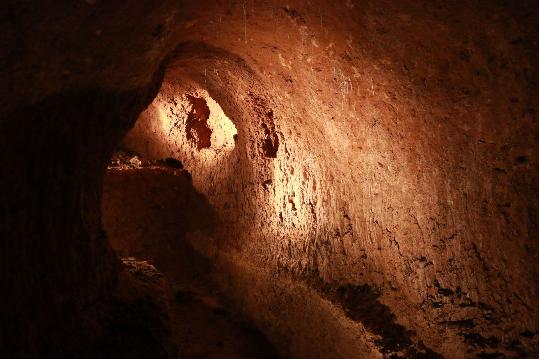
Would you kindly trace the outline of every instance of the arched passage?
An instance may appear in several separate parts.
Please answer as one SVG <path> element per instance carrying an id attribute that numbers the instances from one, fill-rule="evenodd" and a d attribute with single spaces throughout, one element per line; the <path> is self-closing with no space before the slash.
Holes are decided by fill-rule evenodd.
<path id="1" fill-rule="evenodd" d="M 239 134 L 233 150 L 216 157 L 213 167 L 192 158 L 192 182 L 185 191 L 200 205 L 201 217 L 192 218 L 183 233 L 212 211 L 217 215 L 214 232 L 187 238 L 195 251 L 217 268 L 216 280 L 224 295 L 286 355 L 296 358 L 325 358 L 442 356 L 446 358 L 534 356 L 537 346 L 537 206 L 537 13 L 534 1 L 504 2 L 466 1 L 290 1 L 220 1 L 107 2 L 81 1 L 68 5 L 45 2 L 7 4 L 0 17 L 6 51 L 2 51 L 0 137 L 6 150 L 2 152 L 0 232 L 3 274 L 0 285 L 8 294 L 2 307 L 1 349 L 9 356 L 92 356 L 124 340 L 109 340 L 117 318 L 142 318 L 136 300 L 131 302 L 129 280 L 107 243 L 99 209 L 102 180 L 111 153 L 159 90 L 163 72 L 206 92 L 233 121 Z M 141 343 L 123 354 L 145 355 L 148 347 L 163 357 L 170 356 L 159 316 L 149 327 L 140 319 L 137 331 L 115 338 Z M 199 105 L 192 113 L 189 140 L 199 154 L 209 153 L 207 108 L 198 100 Z M 167 170 L 176 171 L 179 163 L 165 160 Z"/>

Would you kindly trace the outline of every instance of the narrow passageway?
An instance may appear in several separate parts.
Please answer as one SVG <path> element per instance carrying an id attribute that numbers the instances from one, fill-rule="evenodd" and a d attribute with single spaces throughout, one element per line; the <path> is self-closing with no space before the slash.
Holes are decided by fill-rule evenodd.
<path id="1" fill-rule="evenodd" d="M 169 308 L 172 339 L 179 349 L 178 358 L 268 359 L 278 358 L 277 353 L 258 330 L 231 311 L 212 279 L 212 266 L 209 260 L 197 253 L 187 241 L 186 236 L 192 236 L 200 232 L 211 232 L 214 225 L 215 214 L 205 198 L 193 188 L 189 172 L 180 168 L 182 163 L 170 159 L 163 161 L 149 161 L 124 151 L 114 156 L 105 178 L 103 196 L 103 219 L 111 244 L 122 259 L 125 269 L 143 282 L 153 282 L 164 288 Z"/>
<path id="2" fill-rule="evenodd" d="M 388 359 L 539 358 L 539 0 L 471 0 L 195 0 L 54 1 L 12 0 L 0 8 L 0 277 L 0 359 L 155 359 L 198 358 Z"/>

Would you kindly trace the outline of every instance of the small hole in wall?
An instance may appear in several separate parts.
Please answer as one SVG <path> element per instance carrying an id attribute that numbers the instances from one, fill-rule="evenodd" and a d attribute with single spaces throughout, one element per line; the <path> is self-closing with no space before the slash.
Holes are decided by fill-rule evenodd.
<path id="1" fill-rule="evenodd" d="M 517 162 L 520 164 L 525 164 L 529 161 L 528 160 L 527 156 L 518 156 L 517 158 Z"/>
<path id="2" fill-rule="evenodd" d="M 198 97 L 191 95 L 185 95 L 190 105 L 190 109 L 185 123 L 186 137 L 188 141 L 200 151 L 204 148 L 208 148 L 216 150 L 230 150 L 234 148 L 237 140 L 237 130 L 234 124 L 225 114 L 217 102 L 210 97 Z"/>
<path id="3" fill-rule="evenodd" d="M 205 99 L 203 98 L 187 95 L 186 95 L 191 107 L 186 120 L 186 139 L 199 150 L 211 147 L 211 142 L 212 130 L 208 125 L 208 120 L 210 116 L 210 110 Z"/>
<path id="4" fill-rule="evenodd" d="M 275 127 L 273 111 L 269 110 L 266 114 L 266 119 L 267 123 L 262 123 L 261 125 L 264 135 L 262 143 L 262 150 L 265 157 L 270 158 L 276 158 L 278 153 L 279 145 L 279 139 L 277 135 Z"/>

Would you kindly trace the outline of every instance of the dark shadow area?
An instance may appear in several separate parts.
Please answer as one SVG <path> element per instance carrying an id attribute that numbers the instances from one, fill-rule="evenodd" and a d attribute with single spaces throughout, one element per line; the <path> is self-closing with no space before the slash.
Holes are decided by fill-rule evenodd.
<path id="1" fill-rule="evenodd" d="M 143 159 L 132 153 L 127 153 L 122 160 L 115 156 L 105 178 L 102 204 L 105 227 L 113 247 L 124 260 L 124 264 L 145 261 L 152 264 L 163 274 L 164 290 L 168 303 L 172 334 L 181 358 L 242 358 L 263 359 L 278 358 L 277 353 L 260 332 L 230 311 L 223 297 L 212 280 L 212 263 L 192 248 L 190 241 L 207 240 L 212 234 L 218 220 L 210 202 L 193 187 L 190 172 L 178 168 L 178 164 Z"/>
<path id="2" fill-rule="evenodd" d="M 0 357 L 50 357 L 61 358 L 77 352 L 78 357 L 86 357 L 80 347 L 92 342 L 100 333 L 104 315 L 109 306 L 108 297 L 117 281 L 118 262 L 101 229 L 99 207 L 101 182 L 107 161 L 116 143 L 130 127 L 140 112 L 153 98 L 161 80 L 160 76 L 156 76 L 153 83 L 146 88 L 120 93 L 92 89 L 63 93 L 50 97 L 38 103 L 18 108 L 0 117 L 0 164 L 0 270 L 0 286 L 4 294 L 0 307 Z"/>
<path id="3" fill-rule="evenodd" d="M 390 308 L 379 301 L 380 293 L 374 288 L 368 285 L 334 285 L 319 283 L 313 285 L 327 298 L 333 302 L 340 305 L 348 317 L 353 320 L 361 323 L 370 331 L 380 337 L 375 340 L 376 345 L 380 347 L 380 351 L 391 358 L 441 359 L 443 357 L 431 349 L 425 347 L 422 343 L 416 344 L 412 339 L 414 333 L 408 330 L 403 326 L 397 323 L 395 315 L 391 312 Z"/>

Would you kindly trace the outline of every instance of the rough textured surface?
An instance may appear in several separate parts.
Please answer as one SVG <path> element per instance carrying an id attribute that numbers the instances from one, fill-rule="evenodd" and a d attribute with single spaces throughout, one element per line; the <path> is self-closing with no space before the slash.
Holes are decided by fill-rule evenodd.
<path id="1" fill-rule="evenodd" d="M 269 308 L 283 306 L 273 289 L 255 285 L 263 262 L 274 282 L 306 279 L 314 293 L 342 307 L 348 318 L 380 337 L 364 344 L 386 354 L 437 353 L 446 357 L 523 355 L 534 347 L 537 318 L 533 303 L 537 301 L 536 186 L 536 86 L 534 62 L 537 58 L 534 29 L 522 17 L 517 20 L 505 5 L 471 4 L 441 4 L 348 2 L 330 10 L 322 2 L 285 7 L 247 2 L 234 4 L 226 11 L 218 5 L 202 13 L 194 9 L 186 22 L 191 28 L 185 39 L 203 41 L 182 46 L 167 71 L 162 96 L 182 96 L 181 92 L 169 92 L 166 84 L 179 78 L 196 82 L 220 104 L 239 130 L 236 150 L 214 165 L 189 154 L 179 157 L 193 173 L 193 183 L 218 211 L 222 230 L 199 248 L 208 255 L 217 252 L 225 271 L 252 273 L 227 277 L 224 284 L 250 314 L 279 343 L 299 331 L 308 336 L 298 317 L 268 316 Z M 333 347 L 335 357 L 355 355 L 337 353 L 338 338 L 324 338 L 316 342 L 293 338 L 297 347 L 283 345 L 292 356 L 328 357 L 322 347 Z M 319 279 L 336 294 L 342 288 L 368 288 L 368 305 L 320 290 Z M 393 329 L 369 319 L 373 307 L 381 311 Z M 133 149 L 144 149 L 131 138 Z M 322 336 L 314 324 L 313 337 Z M 345 326 L 346 320 L 338 319 L 335 325 Z M 308 306 L 321 307 L 314 299 Z M 139 143 L 148 136 L 140 134 Z"/>
<path id="2" fill-rule="evenodd" d="M 99 312 L 94 300 L 106 303 L 115 279 L 115 262 L 100 231 L 98 201 L 101 177 L 113 146 L 149 100 L 156 70 L 166 55 L 170 59 L 159 98 L 168 106 L 161 117 L 176 120 L 170 99 L 185 95 L 189 86 L 215 100 L 238 130 L 232 151 L 215 151 L 205 143 L 198 148 L 170 136 L 153 137 L 144 129 L 123 143 L 151 157 L 153 148 L 167 149 L 178 158 L 192 174 L 194 188 L 204 195 L 218 219 L 213 234 L 199 234 L 191 245 L 215 263 L 223 291 L 243 314 L 254 322 L 283 354 L 299 358 L 343 358 L 393 356 L 494 357 L 535 357 L 538 344 L 538 187 L 538 13 L 535 1 L 359 1 L 215 1 L 101 3 L 97 1 L 71 2 L 69 6 L 24 2 L 7 5 L 2 11 L 2 79 L 0 133 L 5 150 L 2 154 L 0 231 L 3 273 L 1 286 L 10 294 L 1 310 L 6 325 L 0 337 L 9 351 L 36 354 L 68 329 L 53 330 L 41 337 L 46 328 L 73 328 L 98 315 L 81 313 L 85 307 Z M 55 322 L 69 302 L 71 325 Z M 371 317 L 372 310 L 384 318 L 383 326 Z M 180 141 L 184 155 L 172 146 Z M 36 287 L 43 302 L 34 301 Z"/>
<path id="3" fill-rule="evenodd" d="M 273 349 L 259 332 L 235 314 L 213 281 L 211 260 L 195 252 L 187 238 L 192 238 L 201 233 L 211 233 L 214 227 L 215 214 L 205 198 L 193 188 L 189 174 L 185 171 L 168 166 L 145 165 L 146 160 L 142 159 L 143 164 L 138 168 L 115 167 L 108 170 L 104 181 L 103 202 L 103 218 L 113 248 L 122 256 L 135 256 L 138 260 L 130 259 L 126 263 L 134 263 L 135 274 L 142 273 L 146 279 L 159 268 L 166 281 L 165 290 L 169 305 L 173 338 L 178 347 L 178 358 L 237 359 L 274 359 L 279 358 Z"/>

